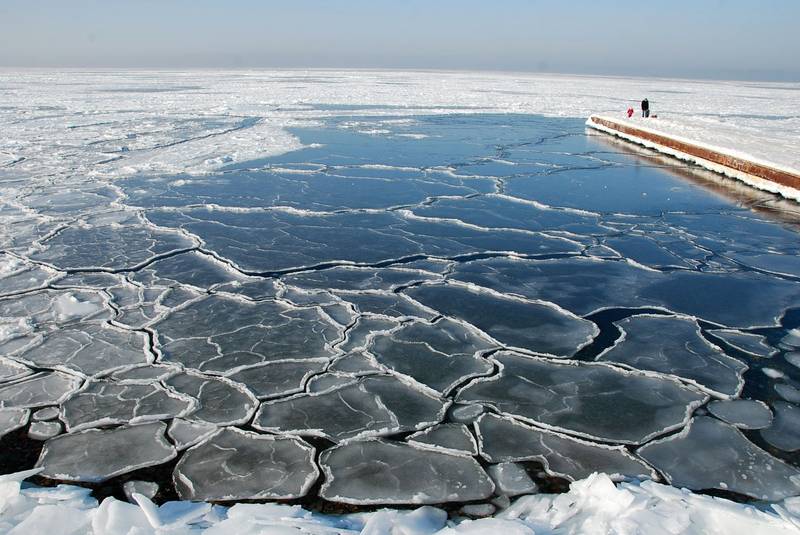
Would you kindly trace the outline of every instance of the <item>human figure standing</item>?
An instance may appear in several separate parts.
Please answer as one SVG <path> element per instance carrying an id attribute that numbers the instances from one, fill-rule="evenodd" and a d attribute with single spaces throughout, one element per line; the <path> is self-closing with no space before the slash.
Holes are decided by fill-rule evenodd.
<path id="1" fill-rule="evenodd" d="M 646 98 L 641 102 L 642 116 L 642 117 L 647 118 L 648 118 L 650 114 L 649 103 L 648 99 Z"/>

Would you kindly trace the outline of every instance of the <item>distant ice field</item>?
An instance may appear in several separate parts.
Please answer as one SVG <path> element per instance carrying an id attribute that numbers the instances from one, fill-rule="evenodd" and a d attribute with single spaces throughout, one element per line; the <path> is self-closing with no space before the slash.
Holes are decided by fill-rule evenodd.
<path id="1" fill-rule="evenodd" d="M 369 72 L 25 72 L 0 75 L 2 139 L 0 174 L 0 428 L 3 474 L 36 467 L 36 483 L 75 482 L 103 496 L 224 502 L 290 500 L 305 507 L 341 511 L 387 505 L 447 505 L 454 514 L 477 516 L 505 509 L 516 496 L 563 490 L 572 481 L 574 495 L 618 497 L 608 484 L 649 480 L 767 507 L 778 503 L 793 516 L 800 491 L 800 260 L 797 205 L 697 168 L 586 130 L 583 115 L 624 107 L 647 90 L 653 105 L 699 114 L 705 101 L 745 107 L 748 96 L 768 94 L 771 118 L 736 117 L 744 130 L 776 123 L 776 144 L 796 133 L 792 86 L 547 76 Z M 12 477 L 5 480 L 17 523 L 24 521 L 33 503 Z M 632 482 L 626 493 L 681 501 L 683 495 Z M 71 486 L 63 491 L 75 507 L 95 507 Z M 189 508 L 207 527 L 224 518 Z M 516 513 L 532 516 L 539 502 L 526 500 Z M 153 505 L 136 501 L 151 521 Z"/>

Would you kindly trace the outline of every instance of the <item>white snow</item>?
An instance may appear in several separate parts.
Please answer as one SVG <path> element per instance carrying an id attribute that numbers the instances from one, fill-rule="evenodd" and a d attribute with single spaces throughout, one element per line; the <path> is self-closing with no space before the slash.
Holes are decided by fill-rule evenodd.
<path id="1" fill-rule="evenodd" d="M 82 301 L 77 297 L 70 293 L 60 295 L 55 299 L 54 303 L 56 315 L 59 320 L 63 321 L 90 316 L 103 309 L 100 305 L 90 301 Z"/>
<path id="2" fill-rule="evenodd" d="M 290 71 L 97 71 L 0 69 L 0 84 L 4 89 L 0 121 L 0 166 L 28 175 L 109 178 L 145 172 L 176 173 L 205 173 L 225 165 L 283 153 L 300 147 L 299 141 L 285 129 L 332 115 L 353 115 L 353 109 L 334 107 L 358 104 L 358 115 L 376 115 L 406 116 L 454 113 L 521 113 L 560 117 L 585 118 L 594 113 L 623 117 L 629 105 L 637 111 L 640 99 L 648 97 L 660 129 L 728 148 L 786 167 L 800 169 L 800 99 L 796 98 L 800 84 L 577 76 L 521 73 L 436 72 L 294 70 Z M 414 137 L 413 121 L 405 135 Z"/>
<path id="3" fill-rule="evenodd" d="M 800 528 L 800 498 L 791 498 L 765 509 L 689 492 L 649 481 L 614 484 L 607 475 L 595 474 L 573 483 L 568 493 L 530 495 L 519 498 L 508 508 L 491 517 L 473 520 L 457 517 L 450 519 L 442 509 L 427 506 L 412 510 L 382 510 L 372 513 L 331 516 L 307 511 L 298 506 L 271 504 L 238 504 L 228 508 L 199 502 L 169 502 L 158 506 L 141 494 L 133 494 L 135 504 L 107 498 L 99 505 L 88 489 L 67 485 L 50 488 L 35 487 L 22 481 L 38 472 L 32 470 L 0 477 L 0 533 L 16 534 L 43 533 L 54 535 L 77 533 L 98 535 L 215 534 L 376 535 L 493 535 L 498 534 L 555 535 L 618 534 L 641 535 L 654 534 L 717 535 L 771 535 L 796 534 Z"/>

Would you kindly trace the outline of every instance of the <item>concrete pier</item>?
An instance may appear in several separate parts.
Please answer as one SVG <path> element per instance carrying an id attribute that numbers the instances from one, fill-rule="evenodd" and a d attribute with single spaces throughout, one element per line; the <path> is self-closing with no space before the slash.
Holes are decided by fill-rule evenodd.
<path id="1" fill-rule="evenodd" d="M 741 181 L 753 187 L 779 194 L 787 198 L 800 202 L 800 171 L 790 169 L 738 155 L 730 151 L 706 145 L 702 142 L 689 140 L 657 131 L 657 120 L 651 121 L 652 125 L 643 126 L 622 120 L 593 114 L 587 121 L 587 126 L 680 159 L 691 162 L 713 171 Z"/>

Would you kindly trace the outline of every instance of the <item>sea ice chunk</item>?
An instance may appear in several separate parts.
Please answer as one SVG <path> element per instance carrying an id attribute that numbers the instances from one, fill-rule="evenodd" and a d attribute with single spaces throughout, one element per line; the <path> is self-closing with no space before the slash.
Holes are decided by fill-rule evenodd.
<path id="1" fill-rule="evenodd" d="M 459 509 L 459 513 L 466 516 L 478 518 L 491 516 L 497 510 L 496 506 L 490 503 L 484 503 L 482 504 L 469 504 L 464 506 Z"/>
<path id="2" fill-rule="evenodd" d="M 123 491 L 128 500 L 134 503 L 133 496 L 134 493 L 142 495 L 152 500 L 159 491 L 159 485 L 155 482 L 136 480 L 131 480 L 123 483 Z"/>
<path id="3" fill-rule="evenodd" d="M 77 225 L 69 227 L 46 242 L 43 249 L 34 253 L 32 259 L 49 263 L 61 269 L 98 268 L 108 270 L 130 269 L 136 267 L 157 256 L 193 247 L 197 244 L 185 234 L 175 231 L 158 229 L 135 220 L 127 220 L 124 231 L 120 231 L 119 223 L 93 225 L 81 226 Z"/>
<path id="4" fill-rule="evenodd" d="M 707 406 L 710 413 L 720 419 L 740 429 L 760 429 L 769 427 L 772 421 L 772 414 L 767 405 L 762 401 L 743 399 L 735 399 L 731 400 L 717 400 L 710 402 Z"/>
<path id="5" fill-rule="evenodd" d="M 202 421 L 217 425 L 238 425 L 249 420 L 258 405 L 257 399 L 244 385 L 219 377 L 207 377 L 191 372 L 185 372 L 169 378 L 164 382 L 177 392 L 191 397 L 197 400 L 198 404 L 197 409 L 192 412 L 188 419 Z"/>
<path id="6" fill-rule="evenodd" d="M 538 489 L 537 485 L 530 477 L 522 465 L 512 462 L 507 462 L 489 466 L 487 470 L 495 484 L 499 493 L 509 496 L 516 496 L 522 494 L 530 494 L 535 493 Z"/>
<path id="7" fill-rule="evenodd" d="M 325 475 L 325 480 L 320 491 L 322 497 L 331 501 L 354 504 L 434 504 L 455 501 L 461 502 L 486 499 L 494 492 L 494 484 L 476 461 L 469 457 L 422 449 L 408 444 L 374 440 L 352 442 L 326 450 L 320 456 L 320 465 Z"/>
<path id="8" fill-rule="evenodd" d="M 621 446 L 610 446 L 577 439 L 561 434 L 523 424 L 513 419 L 488 413 L 479 419 L 475 426 L 478 436 L 481 455 L 490 462 L 537 461 L 541 463 L 549 474 L 566 478 L 573 481 L 587 477 L 595 472 L 610 474 L 613 478 L 626 477 L 643 479 L 657 477 L 652 469 Z"/>
<path id="9" fill-rule="evenodd" d="M 468 424 L 473 422 L 479 418 L 486 410 L 485 407 L 479 404 L 464 404 L 459 403 L 451 405 L 451 406 L 448 412 L 448 419 L 454 422 Z"/>
<path id="10" fill-rule="evenodd" d="M 785 400 L 795 404 L 800 404 L 800 389 L 796 388 L 796 387 L 789 384 L 781 383 L 776 383 L 773 388 L 777 392 L 779 396 Z"/>
<path id="11" fill-rule="evenodd" d="M 90 482 L 98 482 L 145 467 L 161 464 L 173 459 L 177 453 L 174 447 L 167 442 L 164 436 L 166 424 L 158 422 L 141 425 L 120 427 L 108 430 L 99 430 L 93 429 L 59 436 L 47 441 L 36 464 L 37 467 L 43 467 L 42 476 L 57 479 Z"/>
<path id="12" fill-rule="evenodd" d="M 81 380 L 76 377 L 58 372 L 41 372 L 14 382 L 0 385 L 0 407 L 34 408 L 58 404 L 65 399 L 80 386 Z"/>
<path id="13" fill-rule="evenodd" d="M 132 274 L 131 280 L 147 286 L 172 286 L 178 284 L 190 286 L 207 290 L 217 285 L 246 282 L 248 278 L 211 256 L 194 251 L 172 256 L 156 261 L 145 268 Z"/>
<path id="14" fill-rule="evenodd" d="M 28 409 L 18 408 L 11 408 L 7 409 L 0 409 L 0 437 L 24 426 L 28 423 L 30 412 Z"/>
<path id="15" fill-rule="evenodd" d="M 355 306 L 358 311 L 363 314 L 371 314 L 396 318 L 418 318 L 430 320 L 437 316 L 436 312 L 422 306 L 410 299 L 406 295 L 387 292 L 371 292 L 336 292 L 339 297 Z"/>
<path id="16" fill-rule="evenodd" d="M 31 346 L 17 357 L 37 367 L 67 370 L 90 376 L 120 367 L 148 362 L 147 338 L 144 333 L 131 331 L 104 324 L 77 324 L 47 333 L 40 342 Z"/>
<path id="17" fill-rule="evenodd" d="M 112 315 L 111 309 L 105 305 L 105 298 L 97 292 L 86 290 L 58 291 L 45 290 L 0 300 L 0 315 L 4 324 L 0 330 L 0 342 L 8 347 L 8 341 L 19 337 L 26 338 L 35 330 L 39 332 L 77 322 L 98 322 L 111 319 Z"/>
<path id="18" fill-rule="evenodd" d="M 625 364 L 639 370 L 648 370 L 676 376 L 723 396 L 737 396 L 744 384 L 743 375 L 748 368 L 745 364 L 724 354 L 721 350 L 704 339 L 695 320 L 690 318 L 648 315 L 637 315 L 615 322 L 624 334 L 613 346 L 599 355 L 596 360 Z"/>
<path id="19" fill-rule="evenodd" d="M 730 329 L 712 329 L 707 332 L 721 339 L 728 344 L 733 347 L 751 355 L 764 358 L 771 357 L 778 353 L 778 350 L 767 343 L 766 337 L 756 334 L 748 333 Z"/>
<path id="20" fill-rule="evenodd" d="M 800 409 L 795 405 L 782 401 L 776 401 L 772 404 L 775 411 L 775 418 L 771 426 L 761 430 L 760 433 L 763 439 L 771 445 L 781 450 L 790 452 L 800 450 Z"/>
<path id="21" fill-rule="evenodd" d="M 335 373 L 324 373 L 313 377 L 309 380 L 306 386 L 306 391 L 310 393 L 318 392 L 322 392 L 334 389 L 338 389 L 357 382 L 357 377 L 349 374 Z"/>
<path id="22" fill-rule="evenodd" d="M 0 357 L 0 383 L 10 382 L 32 374 L 33 370 L 22 364 L 8 358 Z M 3 338 L 2 333 L 0 333 L 0 339 Z"/>
<path id="23" fill-rule="evenodd" d="M 755 446 L 736 428 L 709 417 L 695 417 L 684 431 L 678 434 L 646 444 L 636 452 L 668 477 L 673 485 L 697 490 L 710 489 L 722 489 L 748 495 L 758 499 L 776 501 L 800 494 L 800 471 Z"/>
<path id="24" fill-rule="evenodd" d="M 570 356 L 589 343 L 599 332 L 597 326 L 549 302 L 512 297 L 486 289 L 458 284 L 432 284 L 409 288 L 406 293 L 416 300 L 447 316 L 465 321 L 486 333 L 503 345 L 555 356 Z"/>
<path id="25" fill-rule="evenodd" d="M 337 345 L 337 349 L 343 352 L 363 352 L 374 337 L 380 333 L 387 334 L 391 331 L 399 327 L 399 321 L 389 318 L 374 316 L 364 315 L 357 318 L 354 324 L 346 333 L 345 340 Z"/>
<path id="26" fill-rule="evenodd" d="M 335 323 L 316 307 L 298 308 L 276 301 L 250 302 L 243 299 L 225 295 L 211 295 L 177 310 L 155 325 L 164 361 L 178 363 L 201 371 L 225 373 L 241 368 L 274 361 L 329 358 L 335 355 L 330 346 L 341 337 L 343 327 Z"/>
<path id="27" fill-rule="evenodd" d="M 318 393 L 305 394 L 286 399 L 264 402 L 259 409 L 252 425 L 256 428 L 265 431 L 304 435 L 322 436 L 337 442 L 365 436 L 387 435 L 403 431 L 417 430 L 439 422 L 443 419 L 449 403 L 443 399 L 415 388 L 392 376 L 364 376 L 355 382 L 339 388 Z"/>
<path id="28" fill-rule="evenodd" d="M 149 365 L 138 366 L 117 371 L 110 375 L 117 383 L 122 384 L 146 383 L 156 381 L 164 380 L 180 372 L 178 367 L 160 364 L 147 364 Z"/>
<path id="29" fill-rule="evenodd" d="M 800 352 L 789 352 L 784 355 L 787 362 L 800 369 Z"/>
<path id="30" fill-rule="evenodd" d="M 188 450 L 175 467 L 173 477 L 178 494 L 182 499 L 201 500 L 287 499 L 303 497 L 320 475 L 314 461 L 315 449 L 298 438 L 262 435 L 233 428 L 224 428 L 201 443 Z"/>
<path id="31" fill-rule="evenodd" d="M 195 408 L 196 402 L 191 397 L 178 395 L 157 383 L 145 384 L 119 384 L 104 380 L 87 383 L 81 390 L 73 395 L 62 404 L 62 418 L 69 432 L 99 426 L 124 423 L 133 424 L 184 416 Z"/>
<path id="32" fill-rule="evenodd" d="M 302 391 L 306 383 L 311 376 L 323 372 L 328 364 L 328 359 L 306 359 L 308 360 L 282 361 L 269 363 L 244 369 L 228 376 L 231 380 L 245 384 L 259 399 L 265 399 L 285 396 Z"/>
<path id="33" fill-rule="evenodd" d="M 32 416 L 32 421 L 44 421 L 53 420 L 59 417 L 59 408 L 55 407 L 45 407 L 34 412 Z"/>
<path id="34" fill-rule="evenodd" d="M 446 393 L 469 378 L 489 374 L 493 369 L 493 365 L 479 354 L 497 345 L 466 326 L 453 320 L 444 318 L 432 324 L 425 322 L 411 322 L 389 333 L 379 333 L 373 336 L 368 346 L 369 353 L 374 356 L 378 363 L 394 371 L 405 375 L 439 392 Z"/>
<path id="35" fill-rule="evenodd" d="M 355 375 L 371 374 L 381 371 L 380 367 L 372 356 L 362 352 L 353 352 L 336 359 L 329 367 L 327 371 L 345 373 Z"/>
<path id="36" fill-rule="evenodd" d="M 392 290 L 410 283 L 438 278 L 435 274 L 419 269 L 411 269 L 400 267 L 374 268 L 351 266 L 336 266 L 329 269 L 309 271 L 288 275 L 283 280 L 290 284 L 306 288 L 329 290 L 361 291 L 368 290 Z"/>
<path id="37" fill-rule="evenodd" d="M 170 423 L 167 431 L 168 435 L 175 445 L 176 449 L 180 451 L 194 445 L 217 431 L 217 426 L 206 422 L 198 421 L 191 421 L 180 418 L 174 418 Z"/>
<path id="38" fill-rule="evenodd" d="M 442 199 L 433 204 L 423 204 L 413 207 L 413 213 L 424 217 L 443 218 L 460 221 L 467 224 L 496 229 L 515 229 L 532 233 L 545 230 L 566 231 L 576 234 L 589 234 L 596 235 L 609 232 L 599 224 L 599 217 L 594 214 L 575 211 L 556 210 L 534 202 L 527 202 L 521 199 L 505 195 L 489 194 L 484 196 L 464 198 L 463 197 Z"/>
<path id="39" fill-rule="evenodd" d="M 464 424 L 447 423 L 437 425 L 409 436 L 407 441 L 417 446 L 448 450 L 451 452 L 472 455 L 478 455 L 478 447 L 472 434 Z"/>
<path id="40" fill-rule="evenodd" d="M 47 440 L 61 434 L 62 430 L 62 424 L 57 421 L 38 421 L 36 422 L 32 422 L 28 431 L 28 435 L 31 439 L 43 441 L 43 440 Z"/>
<path id="41" fill-rule="evenodd" d="M 587 314 L 602 308 L 656 306 L 733 327 L 745 327 L 776 324 L 784 311 L 795 303 L 800 295 L 800 287 L 797 283 L 754 272 L 731 272 L 721 273 L 678 270 L 665 273 L 657 272 L 625 262 L 584 257 L 544 260 L 492 259 L 459 264 L 451 277 L 460 281 L 469 282 L 501 292 L 552 302 L 579 315 Z"/>
<path id="42" fill-rule="evenodd" d="M 495 407 L 498 411 L 546 426 L 589 438 L 613 442 L 633 444 L 643 443 L 657 435 L 682 426 L 688 421 L 690 413 L 707 399 L 705 395 L 672 379 L 649 376 L 639 372 L 627 371 L 601 364 L 571 361 L 567 362 L 524 356 L 504 351 L 491 356 L 502 368 L 499 374 L 489 378 L 476 380 L 459 392 L 456 402 L 476 402 Z"/>

